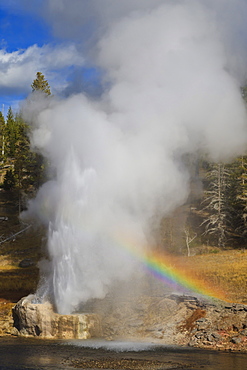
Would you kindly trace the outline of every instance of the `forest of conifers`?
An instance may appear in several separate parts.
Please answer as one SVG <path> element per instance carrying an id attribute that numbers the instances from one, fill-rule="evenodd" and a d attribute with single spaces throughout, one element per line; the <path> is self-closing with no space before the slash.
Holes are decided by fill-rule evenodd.
<path id="1" fill-rule="evenodd" d="M 204 158 L 193 159 L 193 177 L 191 194 L 187 203 L 187 214 L 183 222 L 183 230 L 188 249 L 191 242 L 210 245 L 221 248 L 233 247 L 244 248 L 247 244 L 247 155 L 240 156 L 230 163 L 212 163 Z M 0 111 L 0 155 L 2 178 L 1 187 L 6 191 L 11 191 L 19 193 L 19 199 L 23 199 L 21 207 L 25 207 L 25 199 L 34 195 L 37 190 L 45 179 L 45 169 L 47 165 L 41 155 L 30 150 L 29 132 L 30 128 L 23 120 L 20 113 L 14 114 L 10 106 L 6 118 Z M 33 91 L 39 90 L 50 96 L 50 88 L 48 82 L 44 79 L 44 75 L 38 72 L 32 86 Z M 193 190 L 193 182 L 201 185 L 201 192 Z M 165 219 L 165 229 L 169 228 L 169 219 Z M 243 89 L 243 98 L 245 99 L 245 89 Z"/>

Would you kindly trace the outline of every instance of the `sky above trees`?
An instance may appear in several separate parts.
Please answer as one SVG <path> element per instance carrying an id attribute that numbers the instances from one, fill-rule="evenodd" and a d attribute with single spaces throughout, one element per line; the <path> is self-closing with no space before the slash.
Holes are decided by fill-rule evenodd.
<path id="1" fill-rule="evenodd" d="M 53 24 L 57 23 L 54 19 L 49 20 L 49 7 L 53 8 L 53 4 L 49 5 L 49 1 L 42 1 L 36 0 L 31 2 L 19 0 L 15 1 L 4 1 L 0 0 L 0 94 L 1 98 L 0 103 L 5 105 L 5 112 L 10 104 L 16 109 L 18 106 L 18 102 L 27 96 L 31 91 L 31 84 L 38 70 L 43 72 L 53 88 L 53 93 L 58 94 L 62 93 L 67 94 L 66 89 L 68 89 L 75 74 L 80 77 L 80 83 L 83 84 L 83 78 L 88 79 L 87 74 L 92 74 L 91 67 L 85 67 L 85 59 L 80 49 L 80 42 L 75 38 L 69 38 L 58 35 L 53 28 Z M 55 11 L 60 9 L 60 5 L 55 0 Z M 65 23 L 63 27 L 69 29 L 70 25 Z M 51 14 L 54 10 L 50 9 Z"/>
<path id="2" fill-rule="evenodd" d="M 123 17 L 127 18 L 147 10 L 151 11 L 157 6 L 164 4 L 163 0 L 78 0 L 0 0 L 0 93 L 1 99 L 0 104 L 17 108 L 18 102 L 26 97 L 32 91 L 30 86 L 35 76 L 37 71 L 41 71 L 49 81 L 53 94 L 65 96 L 83 91 L 91 95 L 99 95 L 102 90 L 101 78 L 103 73 L 95 61 L 95 55 L 97 51 L 97 42 L 107 30 L 109 26 Z M 225 36 L 231 44 L 229 53 L 247 53 L 246 26 L 247 6 L 244 0 L 230 0 L 226 2 L 222 0 L 198 0 L 198 2 L 206 3 L 220 20 L 219 25 L 225 29 Z M 167 0 L 166 3 L 179 4 L 180 0 Z M 223 22 L 227 23 L 227 27 L 222 26 Z M 247 67 L 242 63 L 243 70 Z M 182 25 L 178 24 L 178 28 Z"/>

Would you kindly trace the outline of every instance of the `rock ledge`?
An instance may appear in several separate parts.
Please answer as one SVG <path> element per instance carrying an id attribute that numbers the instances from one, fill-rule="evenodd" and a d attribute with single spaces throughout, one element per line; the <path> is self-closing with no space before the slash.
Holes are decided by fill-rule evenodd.
<path id="1" fill-rule="evenodd" d="M 92 313 L 85 313 L 66 315 L 62 315 L 55 313 L 52 304 L 48 303 L 36 303 L 34 294 L 23 298 L 14 306 L 13 311 L 14 326 L 16 329 L 18 335 L 28 337 L 36 337 L 56 339 L 88 339 L 94 337 L 99 337 L 102 335 L 101 324 L 99 315 Z"/>

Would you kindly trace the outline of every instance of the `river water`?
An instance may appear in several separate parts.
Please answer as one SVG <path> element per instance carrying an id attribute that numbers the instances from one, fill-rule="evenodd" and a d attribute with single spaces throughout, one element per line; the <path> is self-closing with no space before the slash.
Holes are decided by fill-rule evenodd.
<path id="1" fill-rule="evenodd" d="M 150 343 L 130 342 L 109 342 L 92 340 L 92 341 L 52 341 L 36 339 L 14 338 L 6 338 L 0 338 L 0 369 L 5 370 L 44 369 L 48 370 L 57 369 L 94 369 L 120 370 L 124 369 L 133 370 L 163 370 L 167 369 L 180 370 L 242 370 L 247 369 L 247 354 L 243 353 L 236 353 L 222 352 L 170 346 L 161 346 Z"/>

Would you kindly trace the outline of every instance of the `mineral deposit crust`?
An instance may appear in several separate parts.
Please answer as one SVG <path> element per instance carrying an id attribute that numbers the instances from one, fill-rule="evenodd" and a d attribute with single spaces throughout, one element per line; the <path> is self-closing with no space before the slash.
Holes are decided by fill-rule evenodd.
<path id="1" fill-rule="evenodd" d="M 42 303 L 35 303 L 35 295 L 29 295 L 28 297 L 24 297 L 17 303 L 13 309 L 14 326 L 18 331 L 18 335 L 28 337 L 35 337 L 61 339 L 88 339 L 94 337 L 101 337 L 102 333 L 101 324 L 99 315 L 92 313 L 83 313 L 67 315 L 62 315 L 54 312 L 53 305 L 48 302 Z"/>

